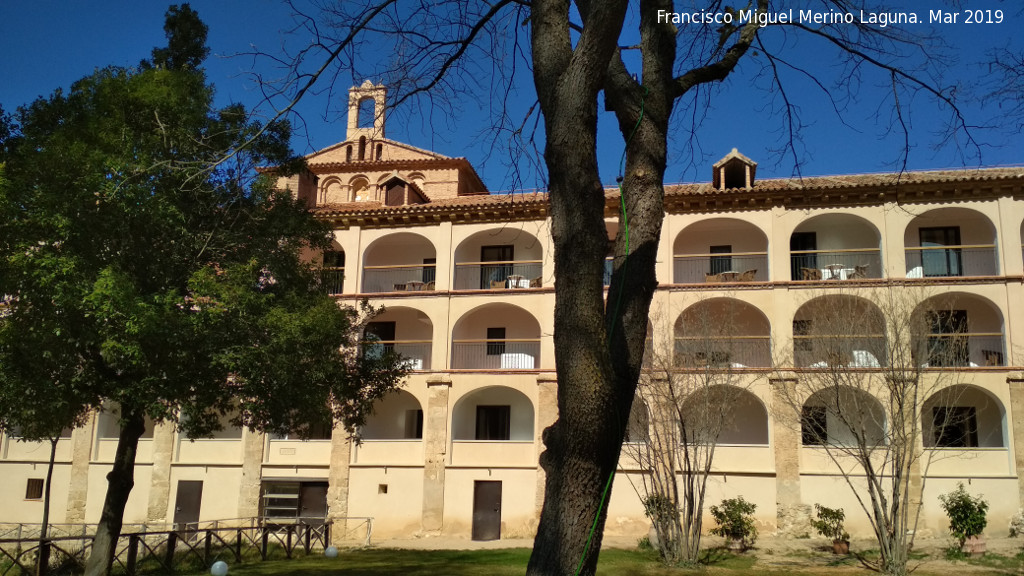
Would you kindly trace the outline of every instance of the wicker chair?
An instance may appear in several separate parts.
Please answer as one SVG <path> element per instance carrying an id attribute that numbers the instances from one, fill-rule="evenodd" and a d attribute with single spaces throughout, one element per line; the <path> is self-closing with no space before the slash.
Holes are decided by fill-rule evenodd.
<path id="1" fill-rule="evenodd" d="M 716 274 L 706 273 L 705 276 L 705 283 L 717 283 L 722 281 L 720 274 Z"/>
<path id="2" fill-rule="evenodd" d="M 538 276 L 538 277 L 531 279 L 529 285 L 532 288 L 538 288 L 542 286 L 542 277 Z"/>
<path id="3" fill-rule="evenodd" d="M 490 288 L 493 290 L 504 289 L 506 286 L 505 281 L 495 280 L 490 281 Z"/>
<path id="4" fill-rule="evenodd" d="M 739 277 L 739 282 L 754 282 L 758 269 L 752 269 L 743 272 Z"/>
<path id="5" fill-rule="evenodd" d="M 822 273 L 820 269 L 806 268 L 801 268 L 802 274 L 802 279 L 806 281 L 821 280 L 822 278 Z"/>
<path id="6" fill-rule="evenodd" d="M 860 279 L 867 278 L 868 265 L 855 265 L 852 273 L 848 275 L 848 279 Z"/>

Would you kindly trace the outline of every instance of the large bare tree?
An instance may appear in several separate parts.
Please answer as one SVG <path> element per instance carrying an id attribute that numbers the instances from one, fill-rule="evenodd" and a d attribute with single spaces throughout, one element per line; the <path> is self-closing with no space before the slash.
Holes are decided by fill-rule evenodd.
<path id="1" fill-rule="evenodd" d="M 692 3 L 667 0 L 452 0 L 428 3 L 411 0 L 324 0 L 298 18 L 296 28 L 304 37 L 289 54 L 274 59 L 286 68 L 278 83 L 265 83 L 267 99 L 284 115 L 310 92 L 331 91 L 336 82 L 375 75 L 394 87 L 395 105 L 425 96 L 427 104 L 481 96 L 496 115 L 495 130 L 513 149 L 543 134 L 543 171 L 550 196 L 556 279 L 555 332 L 559 419 L 544 433 L 545 500 L 528 573 L 549 575 L 594 574 L 614 475 L 640 372 L 649 307 L 656 286 L 655 263 L 664 212 L 664 180 L 671 132 L 694 138 L 713 95 L 709 87 L 729 77 L 742 62 L 751 62 L 746 73 L 767 90 L 767 108 L 761 112 L 781 134 L 780 149 L 799 166 L 801 121 L 785 79 L 807 79 L 838 112 L 851 102 L 864 82 L 881 82 L 889 88 L 878 105 L 891 112 L 889 127 L 905 137 L 910 115 L 909 101 L 920 95 L 933 99 L 947 110 L 949 130 L 965 130 L 965 121 L 940 74 L 946 67 L 938 39 L 914 35 L 905 29 L 852 22 L 765 22 L 784 7 L 768 0 L 755 0 L 741 7 L 748 17 L 718 0 Z M 609 195 L 600 178 L 597 155 L 599 98 L 616 119 L 626 148 L 619 193 Z M 607 244 L 604 217 L 610 201 L 621 218 L 614 251 L 614 272 L 606 300 L 602 280 Z M 538 104 L 524 108 L 522 122 L 509 119 L 515 100 L 514 80 L 525 67 L 531 71 Z M 822 0 L 801 6 L 824 14 L 884 10 L 883 3 L 864 0 Z M 834 86 L 820 79 L 825 73 L 795 56 L 806 50 L 820 50 L 819 65 L 846 67 Z M 719 15 L 718 21 L 681 24 L 671 16 L 676 13 Z M 543 132 L 529 126 L 537 110 L 541 111 Z M 795 37 L 806 38 L 807 44 L 794 48 Z M 906 153 L 893 160 L 902 169 Z"/>

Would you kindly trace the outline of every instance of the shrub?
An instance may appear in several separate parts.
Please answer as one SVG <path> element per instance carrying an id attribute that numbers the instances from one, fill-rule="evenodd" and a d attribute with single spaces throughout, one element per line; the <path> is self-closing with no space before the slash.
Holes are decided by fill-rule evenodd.
<path id="1" fill-rule="evenodd" d="M 710 530 L 710 534 L 741 541 L 744 547 L 751 546 L 757 539 L 757 530 L 753 518 L 753 514 L 756 509 L 756 504 L 748 502 L 741 496 L 734 499 L 723 500 L 719 506 L 711 506 L 710 511 L 718 526 Z"/>
<path id="2" fill-rule="evenodd" d="M 967 493 L 962 483 L 958 483 L 957 489 L 952 492 L 939 496 L 943 508 L 946 512 L 950 522 L 949 528 L 953 537 L 957 539 L 961 547 L 968 538 L 980 535 L 987 525 L 986 515 L 988 508 L 988 503 L 980 496 L 974 497 Z"/>
<path id="3" fill-rule="evenodd" d="M 1011 537 L 1015 537 L 1024 535 L 1024 508 L 1020 508 L 1018 512 L 1011 517 L 1009 524 L 1009 533 Z"/>
<path id="4" fill-rule="evenodd" d="M 822 536 L 833 541 L 849 541 L 849 535 L 844 529 L 845 514 L 843 508 L 833 509 L 815 504 L 816 518 L 810 521 L 811 526 Z"/>

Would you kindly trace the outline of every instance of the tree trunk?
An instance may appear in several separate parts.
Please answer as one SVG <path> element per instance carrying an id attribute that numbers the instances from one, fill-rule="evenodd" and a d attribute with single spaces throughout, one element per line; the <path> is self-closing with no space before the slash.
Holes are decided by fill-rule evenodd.
<path id="1" fill-rule="evenodd" d="M 59 437 L 50 438 L 51 448 L 44 488 L 44 494 L 43 503 L 44 505 L 41 526 L 40 539 L 43 540 L 47 538 L 51 500 L 51 485 L 52 477 L 55 461 L 55 455 Z"/>
<path id="2" fill-rule="evenodd" d="M 121 532 L 125 507 L 134 484 L 134 470 L 139 440 L 144 431 L 144 416 L 139 412 L 124 413 L 112 470 L 107 474 L 108 486 L 100 520 L 93 543 L 93 548 L 88 560 L 85 571 L 85 576 L 109 576 L 118 538 Z"/>

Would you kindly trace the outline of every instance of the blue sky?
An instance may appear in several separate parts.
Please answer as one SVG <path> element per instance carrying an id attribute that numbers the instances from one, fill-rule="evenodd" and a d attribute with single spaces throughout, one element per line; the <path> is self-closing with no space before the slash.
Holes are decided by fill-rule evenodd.
<path id="1" fill-rule="evenodd" d="M 163 45 L 163 3 L 117 1 L 63 2 L 41 0 L 34 2 L 0 2 L 0 105 L 9 111 L 108 64 L 131 65 L 148 56 L 153 46 Z M 734 147 L 759 162 L 758 177 L 785 177 L 794 174 L 794 158 L 772 152 L 779 147 L 780 118 L 766 108 L 765 78 L 760 72 L 763 59 L 744 62 L 725 83 L 716 88 L 711 108 L 698 133 L 701 155 L 692 163 L 684 151 L 690 102 L 681 102 L 671 143 L 667 182 L 707 181 L 711 164 Z M 855 102 L 838 114 L 812 84 L 792 73 L 787 79 L 789 94 L 798 104 L 804 125 L 799 152 L 800 174 L 813 175 L 888 171 L 904 146 L 900 136 L 884 133 L 893 120 L 890 107 L 876 105 L 886 90 L 879 79 L 866 77 Z M 285 39 L 282 30 L 289 26 L 289 8 L 274 0 L 199 0 L 191 3 L 210 28 L 208 43 L 213 53 L 207 64 L 209 78 L 216 84 L 219 102 L 238 101 L 251 105 L 258 101 L 256 86 L 250 75 L 252 59 L 230 56 L 256 47 L 273 53 Z M 470 158 L 492 191 L 508 188 L 507 156 L 496 157 L 480 136 L 490 124 L 486 111 L 472 103 L 450 115 L 443 110 L 426 111 L 430 118 L 422 120 L 423 108 L 401 111 L 388 122 L 388 137 L 447 154 Z M 1024 163 L 1024 136 L 1005 130 L 980 130 L 975 133 L 983 144 L 980 160 L 968 146 L 968 158 L 962 158 L 965 147 L 948 144 L 935 149 L 935 131 L 946 113 L 920 97 L 914 100 L 908 169 L 923 169 L 986 165 L 1018 165 Z M 988 79 L 986 68 L 977 66 L 988 47 L 1023 45 L 1024 14 L 1008 3 L 991 0 L 971 0 L 963 8 L 1004 10 L 1003 24 L 915 26 L 913 31 L 942 33 L 958 59 L 947 70 L 966 79 L 964 91 Z M 344 139 L 344 119 L 330 112 L 323 94 L 301 105 L 308 132 L 292 143 L 304 153 Z M 792 62 L 816 70 L 826 85 L 841 72 L 820 45 L 798 39 Z M 600 124 L 602 179 L 611 184 L 617 172 L 622 143 L 612 118 L 607 113 Z M 999 122 L 997 107 L 966 107 L 974 122 Z M 926 19 L 933 2 L 909 3 Z M 527 85 L 517 92 L 524 107 L 534 98 Z"/>

